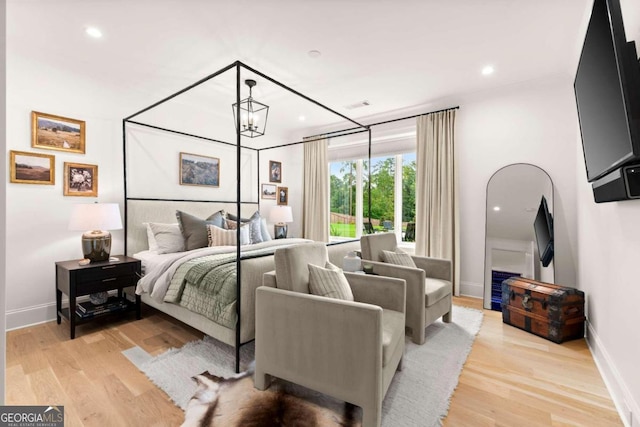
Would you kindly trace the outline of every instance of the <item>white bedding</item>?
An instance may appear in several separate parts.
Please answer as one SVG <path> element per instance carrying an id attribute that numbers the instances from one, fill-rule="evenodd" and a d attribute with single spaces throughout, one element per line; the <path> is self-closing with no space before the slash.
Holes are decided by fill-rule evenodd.
<path id="1" fill-rule="evenodd" d="M 144 275 L 138 282 L 136 289 L 136 293 L 140 295 L 147 293 L 157 302 L 162 302 L 169 286 L 171 279 L 177 268 L 185 262 L 198 257 L 215 254 L 224 253 L 233 253 L 237 250 L 235 246 L 219 246 L 215 247 L 206 247 L 184 252 L 180 252 L 165 254 L 158 254 L 148 251 L 137 252 L 134 256 L 142 261 Z M 294 238 L 290 239 L 277 239 L 250 245 L 241 246 L 241 252 L 257 249 L 272 247 L 286 246 L 313 242 L 307 239 Z"/>

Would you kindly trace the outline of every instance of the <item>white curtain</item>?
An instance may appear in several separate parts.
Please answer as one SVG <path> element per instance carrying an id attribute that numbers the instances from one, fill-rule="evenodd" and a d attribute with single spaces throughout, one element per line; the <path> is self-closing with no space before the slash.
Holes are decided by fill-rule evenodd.
<path id="1" fill-rule="evenodd" d="M 328 147 L 328 138 L 319 139 L 304 143 L 304 169 L 303 226 L 303 237 L 311 240 L 329 242 L 329 196 Z"/>
<path id="2" fill-rule="evenodd" d="M 459 236 L 457 176 L 454 157 L 454 134 L 456 109 L 424 115 L 417 118 L 417 144 L 416 155 L 417 159 L 416 182 L 416 255 L 448 259 L 452 260 L 454 294 L 459 296 Z"/>

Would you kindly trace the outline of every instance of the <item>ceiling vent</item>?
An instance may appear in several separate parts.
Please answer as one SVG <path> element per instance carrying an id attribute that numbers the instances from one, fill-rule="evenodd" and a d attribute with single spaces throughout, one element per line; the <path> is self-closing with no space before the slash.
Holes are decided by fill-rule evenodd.
<path id="1" fill-rule="evenodd" d="M 371 105 L 369 104 L 371 103 L 367 100 L 365 100 L 345 106 L 346 109 L 350 110 L 359 108 L 367 106 Z"/>

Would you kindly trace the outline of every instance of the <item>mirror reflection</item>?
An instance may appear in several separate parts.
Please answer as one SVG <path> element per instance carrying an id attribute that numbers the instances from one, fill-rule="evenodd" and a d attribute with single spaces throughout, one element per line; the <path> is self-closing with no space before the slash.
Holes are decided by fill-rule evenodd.
<path id="1" fill-rule="evenodd" d="M 510 277 L 519 276 L 554 284 L 553 221 L 553 184 L 548 174 L 542 169 L 534 165 L 521 163 L 506 166 L 494 173 L 487 185 L 485 258 L 484 308 L 501 311 L 501 282 Z"/>

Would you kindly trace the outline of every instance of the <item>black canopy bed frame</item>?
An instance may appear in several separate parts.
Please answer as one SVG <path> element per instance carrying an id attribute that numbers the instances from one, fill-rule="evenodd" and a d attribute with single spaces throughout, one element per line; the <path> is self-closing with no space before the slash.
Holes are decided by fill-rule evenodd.
<path id="1" fill-rule="evenodd" d="M 371 135 L 371 130 L 365 126 L 300 93 L 251 67 L 237 61 L 225 67 L 157 102 L 123 119 L 122 124 L 123 146 L 124 217 L 125 253 L 129 253 L 128 244 L 131 224 L 129 222 L 129 203 L 137 201 L 150 202 L 165 202 L 169 204 L 179 202 L 214 203 L 218 204 L 235 205 L 237 219 L 236 238 L 238 242 L 241 240 L 239 224 L 243 205 L 256 205 L 259 210 L 260 204 L 260 152 L 297 144 L 302 144 L 330 137 L 334 138 L 368 131 L 370 141 Z M 211 200 L 176 198 L 133 197 L 129 195 L 127 168 L 128 152 L 128 144 L 127 133 L 131 125 L 185 137 L 193 138 L 212 143 L 236 147 L 236 195 L 235 200 Z M 240 104 L 241 98 L 241 74 L 243 70 L 268 81 L 285 90 L 298 96 L 330 113 L 357 126 L 344 131 L 328 132 L 320 136 L 286 144 L 282 144 L 259 148 L 242 145 Z M 235 132 L 236 136 L 235 142 L 225 141 L 150 124 L 135 120 L 138 116 L 172 100 L 180 95 L 197 87 L 221 74 L 234 69 L 236 73 L 235 89 Z M 241 153 L 242 149 L 255 151 L 257 158 L 257 180 L 258 202 L 242 200 L 242 188 Z M 236 245 L 236 315 L 235 338 L 235 371 L 239 372 L 240 360 L 241 334 L 241 289 L 242 261 L 252 257 L 241 254 L 240 245 Z"/>

